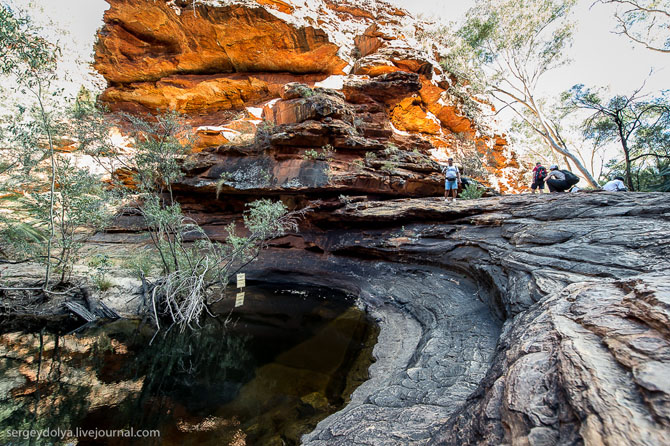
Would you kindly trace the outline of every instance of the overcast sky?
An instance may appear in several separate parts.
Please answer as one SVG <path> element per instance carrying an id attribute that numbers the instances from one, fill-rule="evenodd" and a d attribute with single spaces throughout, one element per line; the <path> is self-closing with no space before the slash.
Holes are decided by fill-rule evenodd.
<path id="1" fill-rule="evenodd" d="M 593 0 L 581 0 L 575 13 L 578 25 L 574 43 L 569 55 L 573 60 L 572 64 L 547 74 L 540 86 L 545 94 L 556 94 L 579 82 L 592 86 L 611 86 L 613 92 L 626 94 L 643 83 L 653 66 L 655 72 L 647 83 L 647 91 L 657 91 L 670 88 L 667 81 L 670 77 L 670 55 L 653 52 L 638 46 L 634 47 L 627 38 L 611 33 L 615 26 L 611 9 L 601 4 L 590 8 Z M 29 10 L 42 10 L 42 14 L 70 31 L 70 35 L 62 37 L 63 46 L 79 54 L 90 54 L 96 30 L 102 25 L 102 14 L 108 6 L 104 0 L 0 0 L 22 6 L 30 5 Z M 462 18 L 466 10 L 474 4 L 474 0 L 387 0 L 414 13 L 446 21 L 457 21 Z"/>
<path id="2" fill-rule="evenodd" d="M 594 0 L 580 0 L 573 14 L 577 22 L 574 45 L 570 50 L 569 57 L 574 61 L 569 65 L 548 73 L 539 87 L 547 94 L 556 94 L 568 89 L 578 82 L 593 86 L 611 86 L 614 93 L 629 93 L 641 85 L 647 78 L 652 67 L 656 70 L 647 83 L 647 91 L 658 91 L 670 88 L 670 55 L 654 52 L 639 46 L 634 47 L 627 38 L 613 33 L 615 26 L 613 15 L 614 8 L 599 4 L 592 7 Z M 473 4 L 474 0 L 443 1 L 435 0 L 387 0 L 413 12 L 449 21 L 459 21 Z"/>

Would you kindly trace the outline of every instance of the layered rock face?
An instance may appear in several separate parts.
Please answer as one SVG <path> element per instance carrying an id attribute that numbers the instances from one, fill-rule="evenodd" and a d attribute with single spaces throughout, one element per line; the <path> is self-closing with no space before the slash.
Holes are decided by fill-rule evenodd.
<path id="1" fill-rule="evenodd" d="M 463 173 L 503 192 L 522 189 L 521 177 L 524 171 L 503 137 L 493 135 L 485 122 L 476 122 L 461 99 L 450 92 L 453 81 L 437 62 L 437 45 L 422 35 L 424 24 L 384 2 L 372 1 L 360 6 L 357 2 L 319 0 L 153 1 L 108 0 L 110 5 L 96 49 L 96 68 L 110 83 L 101 98 L 113 111 L 155 113 L 172 109 L 185 114 L 199 136 L 195 151 L 205 151 L 187 187 L 192 192 L 212 193 L 223 172 L 239 171 L 241 165 L 260 174 L 252 187 L 246 178 L 230 177 L 225 183 L 225 192 L 250 194 L 259 189 L 285 194 L 330 191 L 334 194 L 361 193 L 413 197 L 440 194 L 439 167 L 432 162 L 452 156 L 465 161 L 477 158 L 480 168 Z"/>
<path id="2" fill-rule="evenodd" d="M 342 411 L 325 420 L 303 440 L 305 445 L 493 445 L 662 445 L 669 437 L 670 390 L 665 382 L 670 375 L 669 288 L 670 204 L 663 194 L 627 194 L 595 193 L 537 197 L 521 196 L 485 199 L 448 205 L 433 198 L 347 204 L 318 218 L 300 236 L 304 241 L 277 242 L 277 246 L 307 246 L 309 251 L 273 249 L 255 268 L 259 277 L 296 282 L 319 283 L 356 292 L 382 327 L 370 380 L 354 393 L 351 403 Z"/>

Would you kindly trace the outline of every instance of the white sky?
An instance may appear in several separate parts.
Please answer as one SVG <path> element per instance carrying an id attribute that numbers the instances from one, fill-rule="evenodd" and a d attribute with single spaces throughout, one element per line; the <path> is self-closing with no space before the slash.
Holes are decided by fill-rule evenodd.
<path id="1" fill-rule="evenodd" d="M 612 92 L 626 94 L 642 84 L 653 67 L 654 73 L 646 86 L 646 91 L 655 92 L 670 88 L 667 81 L 670 76 L 670 55 L 653 52 L 641 47 L 634 47 L 627 38 L 611 33 L 615 26 L 611 7 L 600 5 L 590 8 L 593 0 L 581 0 L 574 14 L 578 22 L 574 45 L 570 50 L 572 64 L 548 73 L 539 86 L 544 94 L 553 95 L 570 88 L 577 83 L 583 83 L 589 86 L 612 86 Z M 102 15 L 108 4 L 102 0 L 0 0 L 0 3 L 13 4 L 33 11 L 42 23 L 46 17 L 70 33 L 61 35 L 60 40 L 67 53 L 83 55 L 91 54 L 95 33 L 102 24 Z M 474 4 L 474 0 L 387 0 L 414 13 L 448 22 L 460 20 L 467 9 Z M 75 82 L 82 80 L 86 76 L 75 74 Z"/>
<path id="2" fill-rule="evenodd" d="M 575 13 L 578 22 L 575 43 L 569 54 L 574 63 L 548 74 L 541 87 L 548 93 L 557 93 L 569 88 L 576 83 L 602 86 L 611 85 L 614 91 L 625 93 L 642 84 L 652 67 L 656 70 L 647 84 L 649 92 L 670 88 L 666 80 L 670 77 L 670 56 L 653 52 L 641 47 L 634 47 L 627 38 L 611 33 L 615 26 L 611 8 L 600 4 L 590 8 L 593 0 L 581 0 Z M 40 9 L 52 20 L 70 31 L 70 36 L 62 36 L 65 47 L 74 46 L 79 54 L 90 54 L 96 30 L 102 25 L 102 15 L 108 4 L 102 0 L 0 0 L 22 6 L 29 6 L 30 10 Z M 458 21 L 472 4 L 474 0 L 388 0 L 414 13 L 447 21 Z"/>
<path id="3" fill-rule="evenodd" d="M 579 82 L 590 86 L 611 86 L 613 93 L 628 94 L 641 85 L 647 78 L 652 67 L 656 70 L 647 83 L 645 91 L 654 92 L 670 88 L 668 81 L 670 77 L 670 55 L 654 52 L 640 46 L 634 47 L 626 37 L 611 33 L 616 28 L 612 7 L 599 4 L 591 8 L 594 0 L 580 0 L 574 13 L 577 24 L 574 42 L 569 55 L 573 62 L 569 65 L 548 73 L 539 86 L 545 94 L 554 95 L 568 89 Z M 412 12 L 439 19 L 458 22 L 473 4 L 475 0 L 386 0 Z"/>

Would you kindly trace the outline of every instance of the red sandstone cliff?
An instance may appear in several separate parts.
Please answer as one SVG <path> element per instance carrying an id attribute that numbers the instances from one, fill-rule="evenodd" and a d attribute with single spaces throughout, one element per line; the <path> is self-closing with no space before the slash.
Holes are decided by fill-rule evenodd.
<path id="1" fill-rule="evenodd" d="M 96 68 L 109 82 L 102 99 L 113 111 L 150 112 L 174 109 L 188 116 L 200 137 L 196 151 L 203 151 L 183 188 L 213 193 L 222 171 L 233 175 L 223 189 L 229 193 L 310 193 L 375 194 L 401 196 L 439 195 L 442 186 L 438 167 L 432 160 L 463 156 L 468 147 L 480 153 L 484 167 L 476 172 L 463 172 L 505 192 L 518 190 L 522 170 L 503 137 L 491 135 L 484 123 L 467 118 L 461 99 L 449 94 L 450 76 L 439 67 L 437 46 L 428 39 L 417 39 L 424 25 L 405 12 L 381 1 L 360 2 L 327 0 L 193 0 L 107 0 L 110 4 L 96 49 Z M 260 124 L 264 138 L 253 137 Z"/>

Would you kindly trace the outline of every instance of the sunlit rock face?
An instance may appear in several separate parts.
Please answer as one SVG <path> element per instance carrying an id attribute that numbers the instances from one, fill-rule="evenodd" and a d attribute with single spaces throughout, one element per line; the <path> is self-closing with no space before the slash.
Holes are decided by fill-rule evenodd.
<path id="1" fill-rule="evenodd" d="M 174 109 L 190 118 L 199 138 L 194 151 L 209 151 L 205 158 L 226 171 L 241 167 L 240 158 L 250 151 L 238 147 L 254 145 L 254 156 L 262 155 L 272 183 L 284 193 L 305 190 L 304 169 L 327 172 L 310 189 L 332 192 L 421 196 L 440 194 L 442 177 L 433 161 L 445 161 L 448 156 L 467 158 L 478 152 L 484 165 L 465 174 L 504 193 L 521 190 L 524 170 L 502 136 L 495 136 L 487 122 L 473 118 L 461 98 L 450 94 L 451 76 L 440 67 L 438 44 L 425 36 L 423 23 L 383 1 L 362 2 L 317 0 L 188 0 L 110 0 L 96 47 L 96 69 L 109 81 L 102 98 L 112 111 L 151 113 Z M 322 152 L 325 145 L 332 149 L 331 155 L 317 159 L 304 153 Z M 230 191 L 250 191 L 247 184 L 226 183 Z M 408 168 L 407 158 L 426 157 L 416 169 Z M 213 184 L 191 178 L 190 186 L 203 185 L 208 193 Z M 260 124 L 268 139 L 254 136 Z M 393 153 L 375 157 L 385 149 L 391 146 Z M 343 115 L 328 108 L 336 104 Z M 259 191 L 269 186 L 259 184 Z"/>

